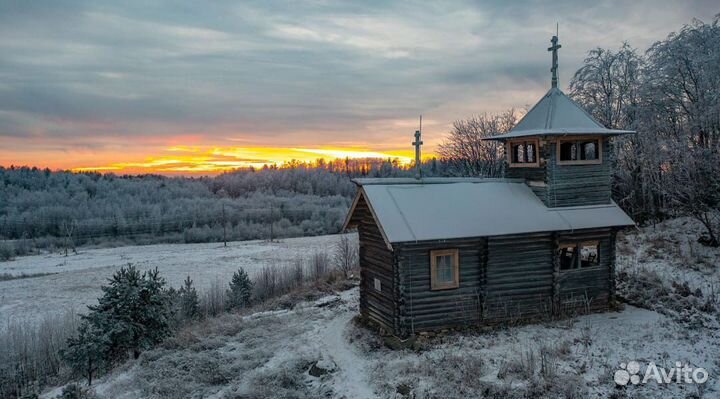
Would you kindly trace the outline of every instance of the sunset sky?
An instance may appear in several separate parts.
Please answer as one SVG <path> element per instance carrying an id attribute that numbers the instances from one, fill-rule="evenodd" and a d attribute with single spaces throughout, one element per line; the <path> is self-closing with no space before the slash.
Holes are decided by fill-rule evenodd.
<path id="1" fill-rule="evenodd" d="M 211 174 L 223 169 L 321 157 L 412 156 L 413 133 L 421 113 L 426 151 L 431 153 L 457 118 L 532 105 L 550 86 L 550 56 L 546 50 L 557 21 L 560 25 L 560 85 L 564 89 L 588 50 L 597 46 L 616 48 L 625 40 L 641 50 L 697 17 L 708 22 L 720 9 L 716 1 L 552 1 L 545 5 L 538 2 L 440 2 L 414 3 L 307 1 L 303 2 L 171 1 L 40 1 L 0 0 L 0 165 L 29 165 L 59 169 L 94 170 L 122 173 Z"/>

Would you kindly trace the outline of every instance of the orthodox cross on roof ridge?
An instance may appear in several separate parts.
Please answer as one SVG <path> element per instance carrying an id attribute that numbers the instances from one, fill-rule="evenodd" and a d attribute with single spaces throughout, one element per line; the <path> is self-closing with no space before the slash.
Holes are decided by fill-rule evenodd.
<path id="1" fill-rule="evenodd" d="M 415 141 L 411 144 L 415 146 L 415 160 L 416 178 L 419 179 L 421 178 L 421 146 L 423 143 L 421 140 L 421 130 L 416 130 L 415 133 Z M 420 129 L 422 125 L 422 115 L 420 118 Z"/>
<path id="2" fill-rule="evenodd" d="M 552 75 L 552 79 L 551 83 L 553 88 L 557 88 L 558 82 L 557 69 L 558 71 L 558 59 L 557 50 L 561 48 L 561 45 L 558 44 L 558 31 L 556 27 L 556 35 L 553 36 L 551 40 L 552 46 L 548 48 L 548 51 L 552 51 L 552 65 L 551 69 Z"/>

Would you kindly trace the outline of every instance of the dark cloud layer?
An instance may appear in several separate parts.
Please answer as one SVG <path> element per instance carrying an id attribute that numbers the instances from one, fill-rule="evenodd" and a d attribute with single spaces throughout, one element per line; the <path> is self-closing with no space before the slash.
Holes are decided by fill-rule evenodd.
<path id="1" fill-rule="evenodd" d="M 266 140 L 272 145 L 285 140 L 313 143 L 356 141 L 359 134 L 370 143 L 386 140 L 389 132 L 423 112 L 442 132 L 454 119 L 476 113 L 532 104 L 549 84 L 549 57 L 545 50 L 556 21 L 561 25 L 561 82 L 566 84 L 588 49 L 599 46 L 618 47 L 623 40 L 643 49 L 695 17 L 708 20 L 720 10 L 714 2 L 694 1 L 579 2 L 575 1 L 475 2 L 404 3 L 389 5 L 385 2 L 205 2 L 21 1 L 0 1 L 0 141 L 13 138 L 13 146 L 34 146 L 38 139 L 80 141 L 85 137 L 163 137 L 197 132 L 210 141 L 245 137 L 256 143 Z"/>

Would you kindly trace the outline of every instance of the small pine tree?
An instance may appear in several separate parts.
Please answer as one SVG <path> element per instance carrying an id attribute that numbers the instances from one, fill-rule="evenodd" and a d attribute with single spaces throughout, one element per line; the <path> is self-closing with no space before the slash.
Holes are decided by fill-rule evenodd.
<path id="1" fill-rule="evenodd" d="M 149 348 L 160 342 L 170 334 L 170 321 L 171 313 L 164 279 L 160 277 L 157 269 L 142 273 L 130 264 L 127 268 L 123 267 L 109 279 L 109 285 L 102 287 L 103 296 L 98 299 L 98 305 L 89 306 L 90 313 L 83 317 L 94 325 L 103 335 L 108 345 L 105 359 L 109 361 L 122 360 L 131 352 L 136 359 L 141 351 Z"/>
<path id="2" fill-rule="evenodd" d="M 183 317 L 188 320 L 193 320 L 199 318 L 199 300 L 197 292 L 193 284 L 193 282 L 188 275 L 187 278 L 184 282 L 184 286 L 179 290 L 180 304 L 180 312 Z"/>
<path id="3" fill-rule="evenodd" d="M 182 314 L 180 290 L 171 287 L 166 290 L 167 307 L 171 330 L 175 330 L 183 324 L 184 318 Z"/>
<path id="4" fill-rule="evenodd" d="M 92 321 L 84 320 L 80 325 L 76 335 L 71 337 L 67 341 L 67 347 L 60 352 L 61 357 L 69 364 L 74 371 L 86 378 L 88 382 L 89 387 L 92 383 L 93 377 L 97 371 L 101 369 L 104 365 L 108 343 L 106 340 L 107 335 L 103 331 L 99 330 Z"/>
<path id="5" fill-rule="evenodd" d="M 244 269 L 240 268 L 237 272 L 235 272 L 229 285 L 230 287 L 227 292 L 228 302 L 228 309 L 234 309 L 243 308 L 250 305 L 252 297 L 253 283 L 248 276 Z"/>

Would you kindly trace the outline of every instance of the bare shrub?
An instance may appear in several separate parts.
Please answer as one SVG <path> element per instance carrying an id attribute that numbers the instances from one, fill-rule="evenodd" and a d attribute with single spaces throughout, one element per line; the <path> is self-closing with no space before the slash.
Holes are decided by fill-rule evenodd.
<path id="1" fill-rule="evenodd" d="M 276 266 L 264 266 L 256 276 L 255 281 L 255 291 L 254 295 L 259 301 L 264 301 L 277 295 L 280 287 L 280 272 Z"/>
<path id="2" fill-rule="evenodd" d="M 200 302 L 200 314 L 206 316 L 215 316 L 221 313 L 225 310 L 226 294 L 224 284 L 217 278 L 211 282 L 210 286 L 204 293 Z"/>
<path id="3" fill-rule="evenodd" d="M 331 267 L 330 257 L 327 252 L 318 251 L 312 254 L 309 259 L 297 258 L 287 265 L 265 266 L 255 277 L 255 285 L 254 296 L 261 302 L 265 302 L 272 298 L 276 298 L 289 293 L 294 290 L 298 290 L 309 282 L 316 283 L 331 282 L 337 273 L 335 269 Z M 289 303 L 285 307 L 292 307 L 293 304 Z"/>
<path id="4" fill-rule="evenodd" d="M 343 234 L 335 245 L 333 256 L 335 267 L 347 277 L 350 273 L 359 267 L 359 244 L 357 239 L 347 234 Z"/>
<path id="5" fill-rule="evenodd" d="M 49 315 L 36 324 L 26 321 L 20 322 L 10 321 L 5 329 L 0 330 L 0 397 L 6 397 L 10 398 L 37 393 L 38 388 L 48 384 L 64 381 L 68 376 L 59 355 L 60 350 L 66 347 L 67 338 L 75 334 L 78 324 L 78 320 L 74 312 L 69 311 L 61 315 Z"/>
<path id="6" fill-rule="evenodd" d="M 328 275 L 330 270 L 330 256 L 325 252 L 315 252 L 311 259 L 311 274 L 313 281 L 320 281 L 324 277 Z"/>

